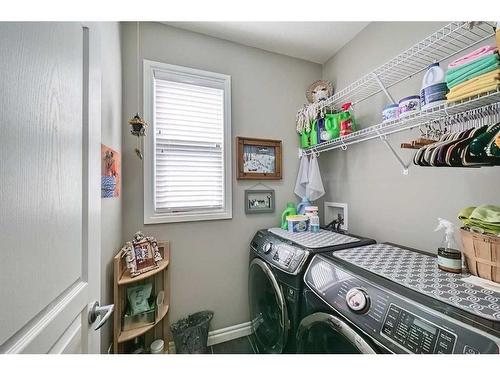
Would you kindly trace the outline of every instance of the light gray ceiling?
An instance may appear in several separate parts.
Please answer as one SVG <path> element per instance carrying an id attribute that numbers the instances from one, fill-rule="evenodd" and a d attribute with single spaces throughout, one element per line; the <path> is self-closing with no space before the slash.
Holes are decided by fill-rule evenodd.
<path id="1" fill-rule="evenodd" d="M 369 22 L 162 22 L 171 26 L 196 32 L 273 52 L 282 54 L 322 64 L 324 63 L 366 26 Z"/>

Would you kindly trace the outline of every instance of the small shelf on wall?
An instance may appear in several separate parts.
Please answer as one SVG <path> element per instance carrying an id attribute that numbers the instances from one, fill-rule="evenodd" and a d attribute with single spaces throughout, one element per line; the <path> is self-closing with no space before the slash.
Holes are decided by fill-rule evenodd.
<path id="1" fill-rule="evenodd" d="M 169 264 L 169 260 L 168 259 L 164 259 L 159 262 L 158 267 L 148 272 L 132 277 L 130 276 L 130 272 L 127 270 L 125 271 L 118 281 L 119 286 L 120 285 L 124 285 L 137 282 L 151 277 L 167 268 Z"/>
<path id="2" fill-rule="evenodd" d="M 118 336 L 118 343 L 122 343 L 133 339 L 144 334 L 156 326 L 167 314 L 169 309 L 169 305 L 163 305 L 159 312 L 158 316 L 156 318 L 154 323 L 146 326 L 130 330 L 120 332 Z"/>
<path id="3" fill-rule="evenodd" d="M 482 112 L 486 112 L 491 104 L 500 102 L 500 90 L 496 90 L 478 95 L 456 103 L 440 105 L 427 110 L 420 111 L 399 119 L 384 123 L 380 123 L 360 130 L 352 133 L 346 136 L 337 138 L 306 149 L 301 150 L 303 154 L 309 155 L 313 153 L 320 153 L 340 148 L 345 149 L 350 145 L 376 138 L 385 137 L 391 134 L 420 126 L 436 121 L 442 121 L 447 120 L 455 116 L 472 111 Z"/>

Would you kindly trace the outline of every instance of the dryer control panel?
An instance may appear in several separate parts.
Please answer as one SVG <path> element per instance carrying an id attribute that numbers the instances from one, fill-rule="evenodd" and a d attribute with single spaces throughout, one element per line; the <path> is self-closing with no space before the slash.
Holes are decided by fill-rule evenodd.
<path id="1" fill-rule="evenodd" d="M 259 256 L 272 265 L 287 273 L 295 275 L 299 272 L 302 266 L 307 259 L 309 252 L 293 244 L 280 239 L 274 236 L 266 235 L 261 232 L 257 232 L 251 243 L 251 247 Z"/>
<path id="2" fill-rule="evenodd" d="M 305 283 L 314 293 L 335 311 L 367 335 L 395 353 L 438 354 L 458 354 L 499 353 L 500 345 L 500 338 L 491 334 L 418 303 L 370 281 L 345 269 L 328 258 L 318 255 L 313 258 L 304 276 Z"/>

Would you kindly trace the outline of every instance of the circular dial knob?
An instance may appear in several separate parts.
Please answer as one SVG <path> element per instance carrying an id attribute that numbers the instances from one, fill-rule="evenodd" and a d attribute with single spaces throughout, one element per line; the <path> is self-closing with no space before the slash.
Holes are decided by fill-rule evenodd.
<path id="1" fill-rule="evenodd" d="M 264 244 L 263 249 L 264 253 L 267 254 L 271 251 L 273 246 L 272 243 L 268 242 L 269 243 Z"/>
<path id="2" fill-rule="evenodd" d="M 347 292 L 346 297 L 346 302 L 348 307 L 352 310 L 356 312 L 362 312 L 368 309 L 369 305 L 369 298 L 365 291 L 358 288 L 352 288 Z"/>

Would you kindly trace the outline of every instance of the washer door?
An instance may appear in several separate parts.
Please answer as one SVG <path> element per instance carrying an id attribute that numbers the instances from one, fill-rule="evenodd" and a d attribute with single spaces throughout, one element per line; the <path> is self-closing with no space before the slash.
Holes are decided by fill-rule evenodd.
<path id="1" fill-rule="evenodd" d="M 252 329 L 258 346 L 261 352 L 268 353 L 281 353 L 286 345 L 289 325 L 287 311 L 284 297 L 281 286 L 277 282 L 275 277 L 268 265 L 259 258 L 255 258 L 250 264 L 249 271 L 249 298 L 250 314 L 252 325 Z"/>
<path id="2" fill-rule="evenodd" d="M 324 313 L 315 313 L 308 316 L 302 320 L 299 326 L 297 334 L 297 353 L 334 354 L 372 354 L 376 353 L 372 346 L 354 330 L 343 321 L 332 315 Z"/>

